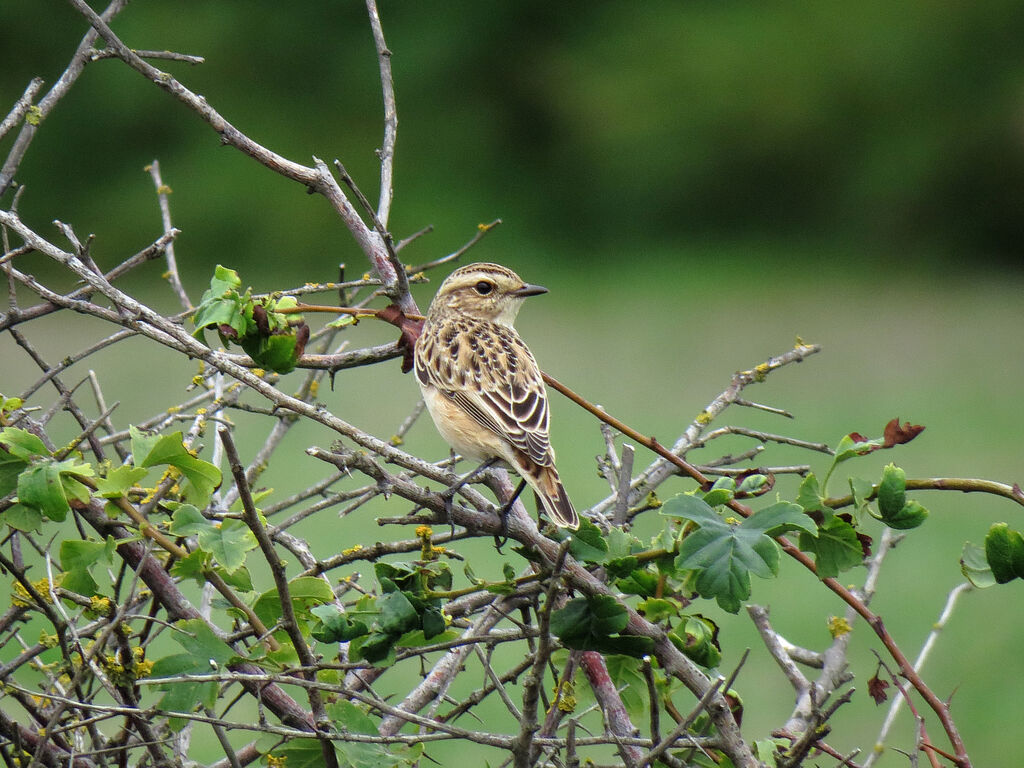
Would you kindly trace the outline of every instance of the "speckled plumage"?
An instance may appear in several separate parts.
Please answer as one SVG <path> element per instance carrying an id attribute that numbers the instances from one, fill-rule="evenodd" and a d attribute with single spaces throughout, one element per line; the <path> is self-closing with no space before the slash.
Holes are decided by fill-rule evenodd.
<path id="1" fill-rule="evenodd" d="M 524 283 L 514 272 L 497 264 L 471 264 L 454 271 L 439 289 L 429 309 L 415 349 L 415 373 L 428 408 L 441 435 L 463 456 L 480 461 L 501 458 L 523 477 L 537 493 L 549 517 L 559 525 L 576 528 L 579 519 L 559 479 L 549 438 L 549 411 L 546 390 L 535 359 L 512 325 L 524 298 L 547 290 Z"/>

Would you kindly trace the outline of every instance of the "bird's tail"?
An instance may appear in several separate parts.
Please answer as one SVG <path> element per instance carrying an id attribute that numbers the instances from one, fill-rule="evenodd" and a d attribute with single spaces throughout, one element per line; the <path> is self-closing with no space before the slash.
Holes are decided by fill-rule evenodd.
<path id="1" fill-rule="evenodd" d="M 528 477 L 528 481 L 537 493 L 548 517 L 557 525 L 575 530 L 579 525 L 579 518 L 554 467 L 542 467 L 536 480 L 532 477 Z"/>

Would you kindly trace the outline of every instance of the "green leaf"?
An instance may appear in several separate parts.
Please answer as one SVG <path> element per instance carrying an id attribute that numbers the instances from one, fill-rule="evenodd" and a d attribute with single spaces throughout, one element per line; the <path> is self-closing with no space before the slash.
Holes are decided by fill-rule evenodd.
<path id="1" fill-rule="evenodd" d="M 618 635 L 628 624 L 628 611 L 614 598 L 608 595 L 594 595 L 569 600 L 563 608 L 553 612 L 551 616 L 550 629 L 566 647 L 578 650 L 594 650 L 604 653 L 620 653 L 632 656 L 641 656 L 653 650 L 653 642 L 650 638 Z"/>
<path id="2" fill-rule="evenodd" d="M 350 733 L 378 736 L 377 723 L 367 713 L 364 709 L 353 703 L 343 699 L 327 705 L 326 710 L 328 715 L 341 731 Z"/>
<path id="3" fill-rule="evenodd" d="M 605 569 L 608 576 L 611 579 L 626 577 L 639 567 L 639 559 L 633 555 L 627 557 L 617 558 L 608 560 L 605 564 Z"/>
<path id="4" fill-rule="evenodd" d="M 57 522 L 64 521 L 70 509 L 61 480 L 59 466 L 53 461 L 45 461 L 30 466 L 19 475 L 17 487 L 18 499 L 21 504 L 35 508 L 48 518 Z"/>
<path id="5" fill-rule="evenodd" d="M 659 579 L 658 575 L 645 569 L 637 569 L 624 578 L 620 579 L 615 583 L 618 589 L 625 593 L 638 595 L 644 597 L 651 597 L 657 594 L 659 583 Z"/>
<path id="6" fill-rule="evenodd" d="M 306 601 L 324 603 L 334 601 L 334 594 L 330 586 L 324 579 L 316 577 L 296 577 L 289 582 L 289 590 L 293 601 Z"/>
<path id="7" fill-rule="evenodd" d="M 197 548 L 186 557 L 176 561 L 171 568 L 171 574 L 177 578 L 186 579 L 194 579 L 198 585 L 205 583 L 205 570 L 209 563 L 211 557 L 209 553 Z"/>
<path id="8" fill-rule="evenodd" d="M 303 634 L 307 633 L 305 618 L 313 604 L 327 603 L 334 601 L 334 596 L 329 585 L 324 581 L 316 577 L 297 577 L 289 582 L 289 592 L 300 630 Z M 279 592 L 274 588 L 261 594 L 253 606 L 253 610 L 263 623 L 269 627 L 277 623 L 283 614 Z"/>
<path id="9" fill-rule="evenodd" d="M 827 515 L 831 515 L 831 509 L 827 508 L 823 503 L 820 486 L 816 477 L 813 473 L 809 473 L 801 482 L 798 491 L 796 502 L 804 511 L 809 513 L 816 511 L 821 512 Z"/>
<path id="10" fill-rule="evenodd" d="M 99 586 L 88 570 L 84 568 L 68 569 L 64 572 L 61 582 L 61 587 L 70 591 L 81 595 L 90 597 L 100 593 Z"/>
<path id="11" fill-rule="evenodd" d="M 14 529 L 26 532 L 40 530 L 42 525 L 43 518 L 42 514 L 39 510 L 20 504 L 15 504 L 0 515 L 0 521 Z"/>
<path id="12" fill-rule="evenodd" d="M 793 530 L 802 530 L 814 534 L 817 530 L 817 524 L 804 511 L 800 505 L 785 501 L 781 501 L 766 508 L 757 511 L 743 522 L 742 526 L 754 530 L 759 530 L 766 535 L 774 537 Z"/>
<path id="13" fill-rule="evenodd" d="M 703 494 L 703 499 L 709 506 L 713 507 L 728 503 L 734 498 L 736 489 L 736 483 L 732 478 L 726 477 L 721 477 L 714 483 L 709 491 Z"/>
<path id="14" fill-rule="evenodd" d="M 168 682 L 158 684 L 157 689 L 165 693 L 160 701 L 160 708 L 167 711 L 189 713 L 199 705 L 215 706 L 219 686 L 215 681 L 205 682 L 184 681 L 178 682 Z M 189 653 L 184 653 L 164 657 L 156 660 L 150 676 L 155 679 L 191 675 L 208 674 L 213 671 L 208 659 L 198 658 Z"/>
<path id="15" fill-rule="evenodd" d="M 962 573 L 972 585 L 978 588 L 987 588 L 996 584 L 996 579 L 986 558 L 985 549 L 970 542 L 965 542 L 960 562 Z"/>
<path id="16" fill-rule="evenodd" d="M 421 647 L 451 641 L 461 637 L 458 631 L 447 629 L 435 635 L 433 635 L 428 639 L 425 635 L 423 630 L 413 630 L 402 635 L 395 641 L 395 646 L 404 648 Z"/>
<path id="17" fill-rule="evenodd" d="M 890 462 L 884 469 L 882 479 L 878 487 L 877 502 L 883 520 L 890 519 L 898 515 L 906 503 L 905 492 L 905 474 L 903 470 Z"/>
<path id="18" fill-rule="evenodd" d="M 221 567 L 214 568 L 215 570 L 228 585 L 244 592 L 253 592 L 254 589 L 251 575 L 247 568 L 244 566 L 230 572 Z"/>
<path id="19" fill-rule="evenodd" d="M 16 489 L 19 475 L 28 466 L 28 462 L 5 451 L 0 448 L 0 498 L 6 496 Z"/>
<path id="20" fill-rule="evenodd" d="M 856 456 L 865 455 L 883 444 L 881 440 L 869 440 L 867 441 L 857 440 L 848 434 L 841 439 L 835 450 L 833 461 L 833 465 L 840 463 Z"/>
<path id="21" fill-rule="evenodd" d="M 717 642 L 718 627 L 714 622 L 700 615 L 684 616 L 679 624 L 668 633 L 668 637 L 679 650 L 696 663 L 707 668 L 716 668 L 721 661 L 721 650 Z"/>
<path id="22" fill-rule="evenodd" d="M 60 556 L 61 568 L 66 571 L 77 569 L 89 569 L 102 558 L 110 563 L 110 547 L 107 541 L 100 542 L 88 540 L 67 539 L 60 544 Z"/>
<path id="23" fill-rule="evenodd" d="M 721 517 L 702 499 L 690 494 L 679 494 L 669 499 L 659 509 L 659 514 L 668 516 L 685 518 L 699 524 L 712 521 L 722 523 Z"/>
<path id="24" fill-rule="evenodd" d="M 715 598 L 723 609 L 733 613 L 738 612 L 741 602 L 750 596 L 750 572 L 765 579 L 774 576 L 778 571 L 779 555 L 776 543 L 767 535 L 768 531 L 807 527 L 801 520 L 807 517 L 793 505 L 781 503 L 760 511 L 739 523 L 728 523 L 713 512 L 709 515 L 698 507 L 691 505 L 687 515 L 691 519 L 700 518 L 700 528 L 682 538 L 674 566 L 681 570 L 692 570 L 696 572 L 695 588 L 704 598 Z"/>
<path id="25" fill-rule="evenodd" d="M 679 615 L 679 605 L 675 601 L 661 598 L 650 597 L 645 600 L 641 601 L 637 604 L 637 610 L 642 613 L 649 622 L 653 623 L 657 623 L 665 619 Z"/>
<path id="26" fill-rule="evenodd" d="M 297 335 L 293 334 L 278 334 L 257 337 L 249 336 L 241 338 L 241 345 L 243 349 L 253 360 L 259 366 L 283 374 L 291 372 L 295 367 L 298 358 L 297 347 Z"/>
<path id="27" fill-rule="evenodd" d="M 768 476 L 761 474 L 754 474 L 745 476 L 736 490 L 736 495 L 756 495 L 763 489 L 768 482 Z"/>
<path id="28" fill-rule="evenodd" d="M 380 628 L 385 634 L 397 636 L 413 629 L 419 628 L 420 620 L 416 610 L 406 595 L 400 589 L 379 597 L 377 601 L 377 606 L 380 612 L 379 621 Z"/>
<path id="29" fill-rule="evenodd" d="M 37 457 L 50 457 L 50 453 L 41 439 L 32 433 L 22 429 L 9 427 L 0 430 L 0 445 L 7 453 L 26 462 Z"/>
<path id="30" fill-rule="evenodd" d="M 378 631 L 374 631 L 367 635 L 355 638 L 349 645 L 350 657 L 356 660 L 364 659 L 374 665 L 383 667 L 392 665 L 394 658 L 395 645 L 399 636 Z"/>
<path id="31" fill-rule="evenodd" d="M 605 540 L 600 530 L 589 518 L 581 517 L 579 528 L 570 532 L 571 540 L 569 551 L 576 560 L 583 562 L 599 563 L 603 561 L 608 552 L 608 544 Z"/>
<path id="32" fill-rule="evenodd" d="M 174 632 L 172 636 L 195 661 L 198 669 L 203 669 L 207 675 L 216 666 L 221 667 L 226 666 L 235 655 L 231 648 L 216 636 L 207 624 L 201 619 L 191 619 L 177 621 L 175 625 L 181 631 Z"/>
<path id="33" fill-rule="evenodd" d="M 839 517 L 834 517 L 820 527 L 816 536 L 801 531 L 799 539 L 799 548 L 814 554 L 818 575 L 821 579 L 837 577 L 839 573 L 861 564 L 864 556 L 862 546 L 852 525 Z"/>
<path id="34" fill-rule="evenodd" d="M 212 326 L 227 325 L 233 328 L 241 336 L 245 331 L 247 323 L 243 315 L 243 302 L 238 293 L 241 283 L 238 273 L 233 270 L 218 265 L 210 282 L 210 287 L 203 295 L 192 320 L 196 328 L 195 336 L 201 338 L 203 329 Z"/>
<path id="35" fill-rule="evenodd" d="M 324 756 L 320 741 L 315 739 L 298 738 L 292 739 L 273 750 L 273 756 L 284 760 L 283 764 L 289 768 L 321 768 L 325 765 Z M 351 768 L 354 764 L 350 761 L 342 764 L 343 768 Z M 376 768 L 371 763 L 364 768 Z M 379 745 L 366 745 L 373 747 L 379 747 Z"/>
<path id="36" fill-rule="evenodd" d="M 1019 531 L 1009 528 L 1005 522 L 992 525 L 985 539 L 985 552 L 986 558 L 996 582 L 1000 584 L 1006 583 L 1016 578 L 1024 578 L 1024 538 Z"/>
<path id="37" fill-rule="evenodd" d="M 643 548 L 639 539 L 623 529 L 616 527 L 612 527 L 609 532 L 605 540 L 607 545 L 607 555 L 608 561 L 630 557 L 633 554 Z"/>
<path id="38" fill-rule="evenodd" d="M 422 629 L 425 640 L 429 641 L 444 632 L 446 628 L 446 623 L 442 614 L 439 608 L 431 607 L 424 611 L 421 618 L 422 624 Z"/>
<path id="39" fill-rule="evenodd" d="M 911 499 L 904 505 L 896 515 L 889 517 L 883 517 L 883 522 L 889 527 L 900 530 L 906 530 L 915 528 L 921 525 L 929 515 L 928 510 L 916 501 Z"/>
<path id="40" fill-rule="evenodd" d="M 183 444 L 181 431 L 169 435 L 148 437 L 132 426 L 130 430 L 134 463 L 136 467 L 150 467 L 166 464 L 175 467 L 181 471 L 191 484 L 183 490 L 185 499 L 199 507 L 206 507 L 213 492 L 221 483 L 221 473 L 217 467 L 192 455 Z"/>
<path id="41" fill-rule="evenodd" d="M 854 501 L 856 513 L 856 518 L 859 520 L 866 510 L 870 499 L 876 491 L 872 482 L 861 478 L 851 477 L 848 480 Z"/>
<path id="42" fill-rule="evenodd" d="M 257 547 L 258 543 L 254 535 L 243 522 L 233 519 L 226 519 L 220 525 L 200 530 L 197 539 L 200 548 L 211 553 L 218 563 L 228 571 L 232 572 L 243 565 L 245 561 L 245 553 Z"/>
<path id="43" fill-rule="evenodd" d="M 109 470 L 106 477 L 96 479 L 97 494 L 103 498 L 113 499 L 122 497 L 144 477 L 149 473 L 144 468 L 126 465 Z"/>
<path id="44" fill-rule="evenodd" d="M 202 531 L 208 531 L 215 527 L 214 521 L 207 520 L 195 506 L 188 504 L 182 504 L 174 511 L 168 531 L 177 536 L 193 536 L 198 534 Z"/>

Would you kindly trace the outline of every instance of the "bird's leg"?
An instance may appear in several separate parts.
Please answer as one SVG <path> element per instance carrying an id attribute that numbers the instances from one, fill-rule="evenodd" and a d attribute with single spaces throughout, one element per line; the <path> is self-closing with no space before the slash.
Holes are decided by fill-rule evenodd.
<path id="1" fill-rule="evenodd" d="M 439 493 L 445 504 L 445 510 L 451 529 L 452 536 L 454 533 L 454 523 L 452 519 L 452 509 L 453 499 L 456 493 L 464 486 L 472 482 L 500 459 L 495 458 L 490 458 L 473 470 Z"/>
<path id="2" fill-rule="evenodd" d="M 508 539 L 508 515 L 511 508 L 519 497 L 524 489 L 527 481 L 520 478 L 520 482 L 509 500 L 503 504 L 499 511 L 501 522 L 500 534 L 495 536 L 495 547 L 500 551 Z"/>

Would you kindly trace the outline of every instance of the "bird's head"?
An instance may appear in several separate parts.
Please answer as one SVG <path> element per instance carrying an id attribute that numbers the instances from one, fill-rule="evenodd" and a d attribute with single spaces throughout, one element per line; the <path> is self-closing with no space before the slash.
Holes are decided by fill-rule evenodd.
<path id="1" fill-rule="evenodd" d="M 546 293 L 547 289 L 538 285 L 527 284 L 513 271 L 503 266 L 491 263 L 476 263 L 461 267 L 452 273 L 441 285 L 431 304 L 428 317 L 451 312 L 486 321 L 512 326 L 524 299 L 530 296 Z"/>

